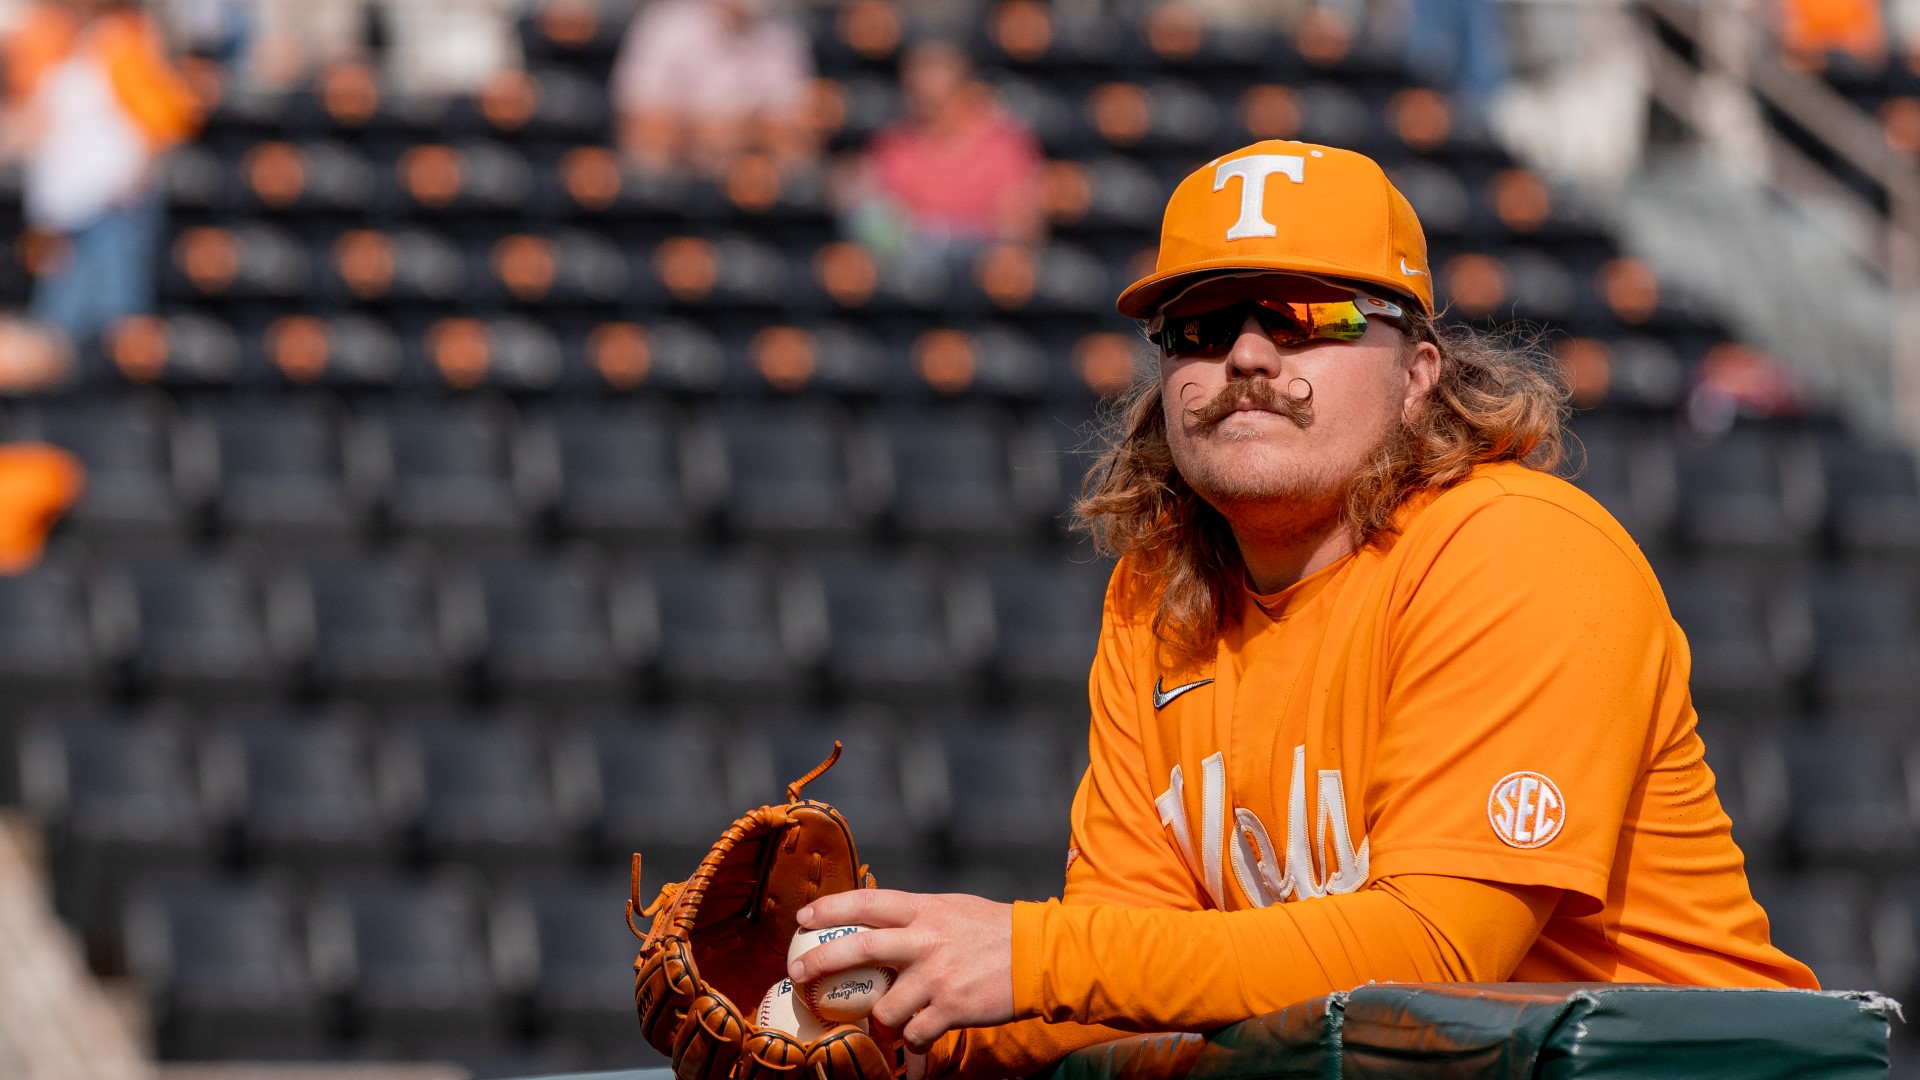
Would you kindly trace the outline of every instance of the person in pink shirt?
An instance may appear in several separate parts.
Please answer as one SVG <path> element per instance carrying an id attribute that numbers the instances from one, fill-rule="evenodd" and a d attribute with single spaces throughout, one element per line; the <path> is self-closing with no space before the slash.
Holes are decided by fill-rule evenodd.
<path id="1" fill-rule="evenodd" d="M 656 172 L 683 168 L 707 175 L 722 176 L 743 153 L 770 152 L 782 166 L 791 168 L 809 162 L 816 153 L 804 118 L 813 67 L 809 43 L 801 29 L 772 10 L 777 0 L 655 0 L 632 22 L 611 79 L 617 140 L 640 168 Z"/>
<path id="2" fill-rule="evenodd" d="M 934 251 L 962 254 L 996 242 L 1034 243 L 1045 233 L 1039 194 L 1042 152 L 1032 133 L 998 103 L 991 89 L 974 78 L 967 56 L 951 43 L 930 40 L 911 47 L 902 60 L 901 79 L 907 115 L 875 136 L 866 153 L 852 225 L 857 236 L 882 254 L 914 257 Z"/>

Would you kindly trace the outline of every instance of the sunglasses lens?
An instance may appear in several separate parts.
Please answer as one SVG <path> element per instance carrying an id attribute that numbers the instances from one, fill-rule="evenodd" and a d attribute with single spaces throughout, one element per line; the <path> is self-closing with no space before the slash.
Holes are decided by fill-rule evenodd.
<path id="1" fill-rule="evenodd" d="M 1262 312 L 1281 317 L 1278 323 L 1264 317 L 1262 321 L 1278 344 L 1296 344 L 1311 340 L 1354 341 L 1363 337 L 1367 329 L 1366 317 L 1355 302 L 1350 300 L 1327 302 L 1289 302 L 1261 300 L 1255 302 Z"/>
<path id="2" fill-rule="evenodd" d="M 1161 327 L 1154 335 L 1155 344 L 1168 355 L 1217 359 L 1231 350 L 1249 314 L 1255 318 L 1275 344 L 1290 347 L 1317 340 L 1349 342 L 1359 340 L 1367 331 L 1367 318 L 1355 301 L 1303 302 L 1260 299 L 1203 312 L 1163 318 Z"/>
<path id="3" fill-rule="evenodd" d="M 1161 328 L 1155 336 L 1155 342 L 1164 353 L 1171 355 L 1212 358 L 1224 355 L 1230 350 L 1240 331 L 1246 312 L 1244 306 L 1236 304 L 1231 307 L 1188 315 L 1164 318 Z"/>

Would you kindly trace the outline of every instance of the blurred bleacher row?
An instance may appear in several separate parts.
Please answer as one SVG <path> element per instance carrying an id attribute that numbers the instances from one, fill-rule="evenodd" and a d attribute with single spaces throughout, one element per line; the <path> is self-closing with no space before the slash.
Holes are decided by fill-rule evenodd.
<path id="1" fill-rule="evenodd" d="M 840 710 L 749 710 L 732 719 L 684 706 L 654 712 L 413 709 L 152 709 L 136 716 L 71 709 L 50 712 L 19 741 L 25 804 L 54 827 L 64 913 L 143 981 L 162 989 L 162 1047 L 182 1058 L 336 1056 L 343 1041 L 365 1056 L 443 1056 L 505 1068 L 645 1061 L 619 954 L 635 948 L 620 915 L 627 853 L 646 852 L 648 890 L 683 875 L 735 815 L 816 763 L 838 737 L 851 749 L 814 792 L 859 821 L 861 853 L 891 887 L 1032 895 L 1052 889 L 1063 859 L 1056 819 L 1073 778 L 1076 729 L 1055 713 L 908 713 L 871 706 Z M 550 1043 L 543 1052 L 512 1044 L 530 1034 Z"/>
<path id="2" fill-rule="evenodd" d="M 523 20 L 527 64 L 471 99 L 427 103 L 388 94 L 366 67 L 339 66 L 294 93 L 264 93 L 195 69 L 218 104 L 205 135 L 170 161 L 163 314 L 122 324 L 98 349 L 12 374 L 41 388 L 0 405 L 0 434 L 61 444 L 86 463 L 89 483 L 40 569 L 0 582 L 0 786 L 47 826 L 58 901 L 102 974 L 135 976 L 155 1003 L 160 1051 L 170 1058 L 453 1058 L 495 1075 L 641 1063 L 621 906 L 627 852 L 645 852 L 648 889 L 683 876 L 721 828 L 846 741 L 846 757 L 811 792 L 843 806 L 882 884 L 1040 898 L 1057 890 L 1084 743 L 1085 686 L 1107 570 L 1063 522 L 1090 459 L 1090 423 L 1149 360 L 1110 302 L 1148 260 L 1170 186 L 1208 157 L 1256 138 L 1299 136 L 1376 154 L 1420 211 L 1451 316 L 1489 325 L 1520 317 L 1554 327 L 1581 406 L 1574 470 L 1650 552 L 1690 642 L 1709 749 L 1781 941 L 1833 984 L 1911 993 L 1920 921 L 1920 744 L 1912 705 L 1920 671 L 1920 491 L 1912 459 L 1819 417 L 1741 418 L 1700 406 L 1703 371 L 1747 356 L 1713 317 L 1622 253 L 1612 236 L 1381 50 L 1316 15 L 1291 36 L 1220 35 L 1168 5 L 1137 23 L 1017 0 L 988 7 L 970 47 L 985 76 L 1046 147 L 1049 242 L 902 270 L 845 241 L 832 209 L 833 166 L 790 174 L 750 155 L 722 180 L 666 180 L 633 172 L 608 145 L 605 80 L 622 25 L 589 5 L 561 0 Z M 830 151 L 855 150 L 900 109 L 892 65 L 908 28 L 891 4 L 859 0 L 816 16 L 814 122 Z M 19 302 L 41 250 L 26 236 L 0 264 L 0 301 Z"/>

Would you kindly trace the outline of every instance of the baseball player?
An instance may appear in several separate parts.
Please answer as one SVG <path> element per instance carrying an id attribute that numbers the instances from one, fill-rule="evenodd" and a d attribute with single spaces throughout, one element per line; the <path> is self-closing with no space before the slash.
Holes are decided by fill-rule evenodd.
<path id="1" fill-rule="evenodd" d="M 1090 767 L 1074 799 L 1063 901 L 1003 905 L 972 897 L 861 890 L 820 898 L 799 916 L 803 926 L 877 926 L 809 952 L 790 969 L 795 981 L 870 963 L 899 971 L 872 1018 L 903 1033 L 930 1075 L 1021 1076 L 1080 1046 L 1130 1032 L 1211 1029 L 1368 981 L 1605 981 L 1814 988 L 1810 969 L 1773 947 L 1694 726 L 1687 644 L 1635 542 L 1599 504 L 1547 471 L 1560 453 L 1563 388 L 1537 356 L 1436 322 L 1424 236 L 1414 211 L 1372 159 L 1333 147 L 1269 140 L 1212 161 L 1183 180 L 1166 208 L 1157 268 L 1118 299 L 1158 348 L 1157 376 L 1138 389 L 1077 513 L 1119 563 L 1110 583 L 1091 681 Z"/>

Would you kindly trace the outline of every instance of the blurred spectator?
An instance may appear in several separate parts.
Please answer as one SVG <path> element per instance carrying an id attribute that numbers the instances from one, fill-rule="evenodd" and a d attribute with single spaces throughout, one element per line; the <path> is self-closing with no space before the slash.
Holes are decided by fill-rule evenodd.
<path id="1" fill-rule="evenodd" d="M 1508 43 L 1499 0 L 1412 0 L 1406 47 L 1409 70 L 1438 86 L 1451 87 L 1458 98 L 1482 120 L 1509 77 Z"/>
<path id="2" fill-rule="evenodd" d="M 388 40 L 383 69 L 394 88 L 405 94 L 428 95 L 468 94 L 481 90 L 496 74 L 525 66 L 515 22 L 523 5 L 519 0 L 380 0 Z"/>
<path id="3" fill-rule="evenodd" d="M 306 79 L 317 69 L 336 62 L 364 59 L 368 0 L 252 0 L 253 23 L 246 66 L 248 75 L 263 86 L 284 87 Z"/>
<path id="4" fill-rule="evenodd" d="M 121 317 L 151 310 L 154 302 L 155 247 L 163 223 L 156 165 L 161 154 L 196 130 L 200 106 L 165 56 L 157 28 L 136 5 L 115 0 L 37 0 L 4 43 L 7 106 L 3 142 L 10 155 L 25 158 L 24 213 L 29 227 L 59 239 L 40 246 L 46 253 L 33 299 L 34 313 L 80 344 L 97 336 Z"/>
<path id="5" fill-rule="evenodd" d="M 515 23 L 521 0 L 249 0 L 251 20 L 246 73 L 261 86 L 282 87 L 296 84 L 335 64 L 369 62 L 371 39 L 377 30 L 386 43 L 381 66 L 390 85 L 404 95 L 438 96 L 475 93 L 500 71 L 520 68 L 523 63 Z"/>
<path id="6" fill-rule="evenodd" d="M 84 488 L 85 473 L 78 460 L 64 450 L 42 444 L 22 443 L 0 446 L 0 574 L 15 574 L 31 568 L 39 559 L 51 528 Z"/>
<path id="7" fill-rule="evenodd" d="M 883 256 L 963 254 L 994 242 L 1034 242 L 1042 238 L 1043 220 L 1038 192 L 1043 155 L 1033 133 L 998 104 L 991 89 L 974 78 L 966 55 L 953 44 L 935 41 L 913 45 L 903 58 L 901 76 L 907 116 L 875 135 L 862 167 L 852 224 L 856 236 Z"/>
<path id="8" fill-rule="evenodd" d="M 768 151 L 785 167 L 810 159 L 814 152 L 804 113 L 813 67 L 808 40 L 801 29 L 772 10 L 773 0 L 659 0 L 635 19 L 625 39 L 613 75 L 612 96 L 620 144 L 638 165 L 653 172 L 684 167 L 711 175 L 722 175 L 742 153 Z"/>
<path id="9" fill-rule="evenodd" d="M 1710 348 L 1701 360 L 1685 405 L 1686 420 L 1695 430 L 1712 435 L 1724 434 L 1741 417 L 1770 418 L 1803 416 L 1809 411 L 1811 398 L 1803 378 L 1753 347 L 1732 343 L 1721 343 Z"/>

